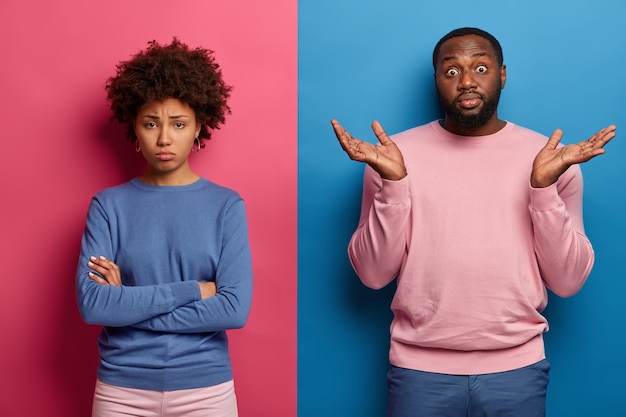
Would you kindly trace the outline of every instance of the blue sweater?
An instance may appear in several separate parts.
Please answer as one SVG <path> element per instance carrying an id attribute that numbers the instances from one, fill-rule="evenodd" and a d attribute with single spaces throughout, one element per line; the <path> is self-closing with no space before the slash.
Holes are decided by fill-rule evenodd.
<path id="1" fill-rule="evenodd" d="M 87 323 L 104 325 L 98 341 L 100 356 L 98 376 L 105 383 L 124 387 L 164 391 L 212 386 L 233 379 L 225 330 L 244 326 L 249 312 L 252 292 L 252 268 L 244 203 L 237 193 L 203 179 L 185 186 L 153 186 L 134 179 L 127 183 L 101 191 L 92 199 L 87 216 L 77 273 L 77 300 L 82 317 Z M 89 256 L 103 256 L 114 261 L 120 268 L 123 286 L 101 285 L 87 277 Z M 198 281 L 216 281 L 217 295 L 202 301 Z"/>

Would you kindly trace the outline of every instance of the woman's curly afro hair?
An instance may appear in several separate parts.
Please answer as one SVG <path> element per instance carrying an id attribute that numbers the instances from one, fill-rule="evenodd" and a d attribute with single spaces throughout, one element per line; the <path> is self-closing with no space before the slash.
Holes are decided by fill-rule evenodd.
<path id="1" fill-rule="evenodd" d="M 107 80 L 106 86 L 107 96 L 113 113 L 112 118 L 127 127 L 127 139 L 134 143 L 137 139 L 133 126 L 138 111 L 143 105 L 156 100 L 160 101 L 169 98 L 175 98 L 187 104 L 194 110 L 197 122 L 202 125 L 199 136 L 202 148 L 202 139 L 210 139 L 212 130 L 224 123 L 226 114 L 230 114 L 230 108 L 227 103 L 232 87 L 224 83 L 219 65 L 215 62 L 213 51 L 201 48 L 191 49 L 181 41 L 174 37 L 170 45 L 161 45 L 155 41 L 148 42 L 148 47 L 135 55 L 129 61 L 123 61 L 117 65 L 117 74 Z"/>

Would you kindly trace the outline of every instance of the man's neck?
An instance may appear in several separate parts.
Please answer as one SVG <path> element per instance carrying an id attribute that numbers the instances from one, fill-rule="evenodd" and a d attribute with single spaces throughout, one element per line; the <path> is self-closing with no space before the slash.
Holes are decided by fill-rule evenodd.
<path id="1" fill-rule="evenodd" d="M 498 119 L 497 116 L 492 119 L 483 125 L 475 128 L 462 128 L 455 124 L 447 115 L 444 119 L 439 121 L 440 125 L 446 130 L 456 135 L 463 136 L 484 136 L 493 134 L 499 131 L 506 126 L 507 122 L 503 120 Z"/>

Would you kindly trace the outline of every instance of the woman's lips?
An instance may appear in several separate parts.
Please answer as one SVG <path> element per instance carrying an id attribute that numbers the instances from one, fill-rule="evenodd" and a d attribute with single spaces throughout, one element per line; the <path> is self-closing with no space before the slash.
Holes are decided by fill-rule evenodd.
<path id="1" fill-rule="evenodd" d="M 162 153 L 157 153 L 156 156 L 159 160 L 166 161 L 172 160 L 175 156 L 173 153 L 165 152 L 160 152 Z"/>

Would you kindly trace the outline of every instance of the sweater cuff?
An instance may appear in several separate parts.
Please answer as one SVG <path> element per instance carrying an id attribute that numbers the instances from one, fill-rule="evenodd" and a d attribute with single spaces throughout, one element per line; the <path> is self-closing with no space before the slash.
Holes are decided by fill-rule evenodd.
<path id="1" fill-rule="evenodd" d="M 544 212 L 554 210 L 564 204 L 558 194 L 557 185 L 555 183 L 547 187 L 541 188 L 534 188 L 529 183 L 529 190 L 530 202 L 529 206 L 531 210 L 538 212 Z"/>
<path id="2" fill-rule="evenodd" d="M 184 281 L 171 284 L 172 295 L 175 301 L 175 306 L 181 306 L 195 301 L 202 300 L 201 295 L 200 288 L 198 282 L 199 281 L 191 280 L 189 281 Z"/>
<path id="3" fill-rule="evenodd" d="M 382 179 L 382 184 L 379 196 L 380 201 L 386 204 L 397 204 L 405 202 L 408 198 L 409 194 L 409 182 L 408 175 L 403 178 L 399 180 L 390 180 Z"/>

